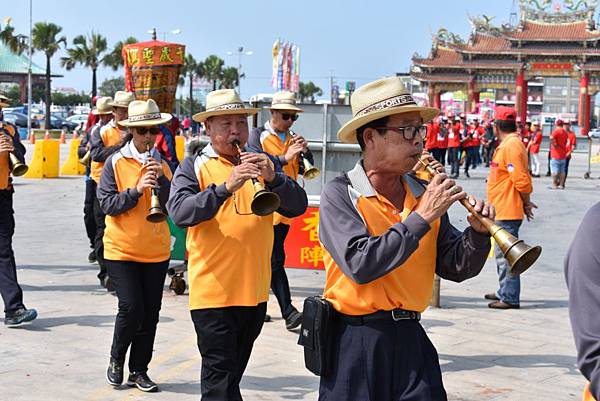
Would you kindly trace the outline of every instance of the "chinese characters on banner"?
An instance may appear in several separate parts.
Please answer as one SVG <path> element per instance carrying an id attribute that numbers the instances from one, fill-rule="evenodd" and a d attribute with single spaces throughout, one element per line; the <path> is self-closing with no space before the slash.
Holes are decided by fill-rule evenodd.
<path id="1" fill-rule="evenodd" d="M 286 263 L 286 267 L 293 268 L 317 269 L 321 270 L 324 269 L 323 258 L 323 252 L 319 240 L 318 233 L 319 209 L 314 207 L 309 207 L 303 215 L 294 219 L 291 225 L 290 230 L 285 243 Z"/>

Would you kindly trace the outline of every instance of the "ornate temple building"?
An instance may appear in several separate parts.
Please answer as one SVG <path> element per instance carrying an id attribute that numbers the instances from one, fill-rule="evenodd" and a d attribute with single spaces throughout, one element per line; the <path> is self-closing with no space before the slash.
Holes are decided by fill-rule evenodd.
<path id="1" fill-rule="evenodd" d="M 441 27 L 434 37 L 431 50 L 427 57 L 415 55 L 412 60 L 411 76 L 427 88 L 429 103 L 438 108 L 441 104 L 440 97 L 443 92 L 462 90 L 468 94 L 467 111 L 476 113 L 480 91 L 490 89 L 509 90 L 515 94 L 515 104 L 518 114 L 524 122 L 527 117 L 528 81 L 536 78 L 559 77 L 569 77 L 579 81 L 579 102 L 578 119 L 582 134 L 586 135 L 590 127 L 590 97 L 596 94 L 600 86 L 600 31 L 594 18 L 598 0 L 565 0 L 559 7 L 550 0 L 520 0 L 519 5 L 520 12 L 519 20 L 512 24 L 492 25 L 492 18 L 484 16 L 470 19 L 472 30 L 467 41 Z"/>

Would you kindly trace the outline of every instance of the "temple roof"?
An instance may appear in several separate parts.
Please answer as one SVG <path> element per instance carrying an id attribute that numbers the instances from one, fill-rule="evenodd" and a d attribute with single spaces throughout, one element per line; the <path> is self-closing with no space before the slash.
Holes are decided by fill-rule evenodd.
<path id="1" fill-rule="evenodd" d="M 24 55 L 18 55 L 10 51 L 8 47 L 1 42 L 0 43 L 0 74 L 7 74 L 24 75 L 28 74 L 29 59 Z M 45 75 L 45 70 L 34 63 L 32 63 L 32 75 Z"/>
<path id="2" fill-rule="evenodd" d="M 525 20 L 520 28 L 513 30 L 507 30 L 502 33 L 507 39 L 512 40 L 543 41 L 577 41 L 600 40 L 600 31 L 596 30 L 588 30 L 588 21 L 583 21 L 564 23 L 547 23 L 536 21 Z"/>

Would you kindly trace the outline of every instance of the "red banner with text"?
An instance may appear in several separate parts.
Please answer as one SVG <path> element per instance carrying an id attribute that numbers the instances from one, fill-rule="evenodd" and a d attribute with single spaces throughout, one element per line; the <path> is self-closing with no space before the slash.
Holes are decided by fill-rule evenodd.
<path id="1" fill-rule="evenodd" d="M 324 269 L 323 258 L 323 253 L 319 239 L 318 233 L 319 211 L 318 207 L 309 207 L 303 215 L 294 219 L 292 223 L 285 243 L 286 267 L 323 270 Z"/>

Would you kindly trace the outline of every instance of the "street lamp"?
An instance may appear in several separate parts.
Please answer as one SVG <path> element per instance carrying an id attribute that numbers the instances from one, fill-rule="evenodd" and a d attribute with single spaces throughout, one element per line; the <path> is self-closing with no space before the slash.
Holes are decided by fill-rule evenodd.
<path id="1" fill-rule="evenodd" d="M 176 29 L 169 31 L 163 31 L 157 32 L 156 28 L 154 28 L 149 30 L 145 33 L 151 34 L 152 36 L 152 40 L 157 40 L 157 33 L 163 35 L 163 41 L 166 41 L 166 35 L 169 34 L 176 35 L 181 33 L 181 29 Z"/>
<path id="2" fill-rule="evenodd" d="M 246 75 L 242 73 L 241 72 L 241 67 L 242 69 L 241 60 L 243 55 L 251 56 L 254 52 L 252 50 L 246 51 L 244 51 L 244 46 L 239 46 L 241 47 L 238 47 L 236 52 L 234 52 L 228 51 L 226 54 L 231 56 L 237 54 L 238 56 L 238 93 L 242 98 L 241 89 L 241 79 Z"/>

